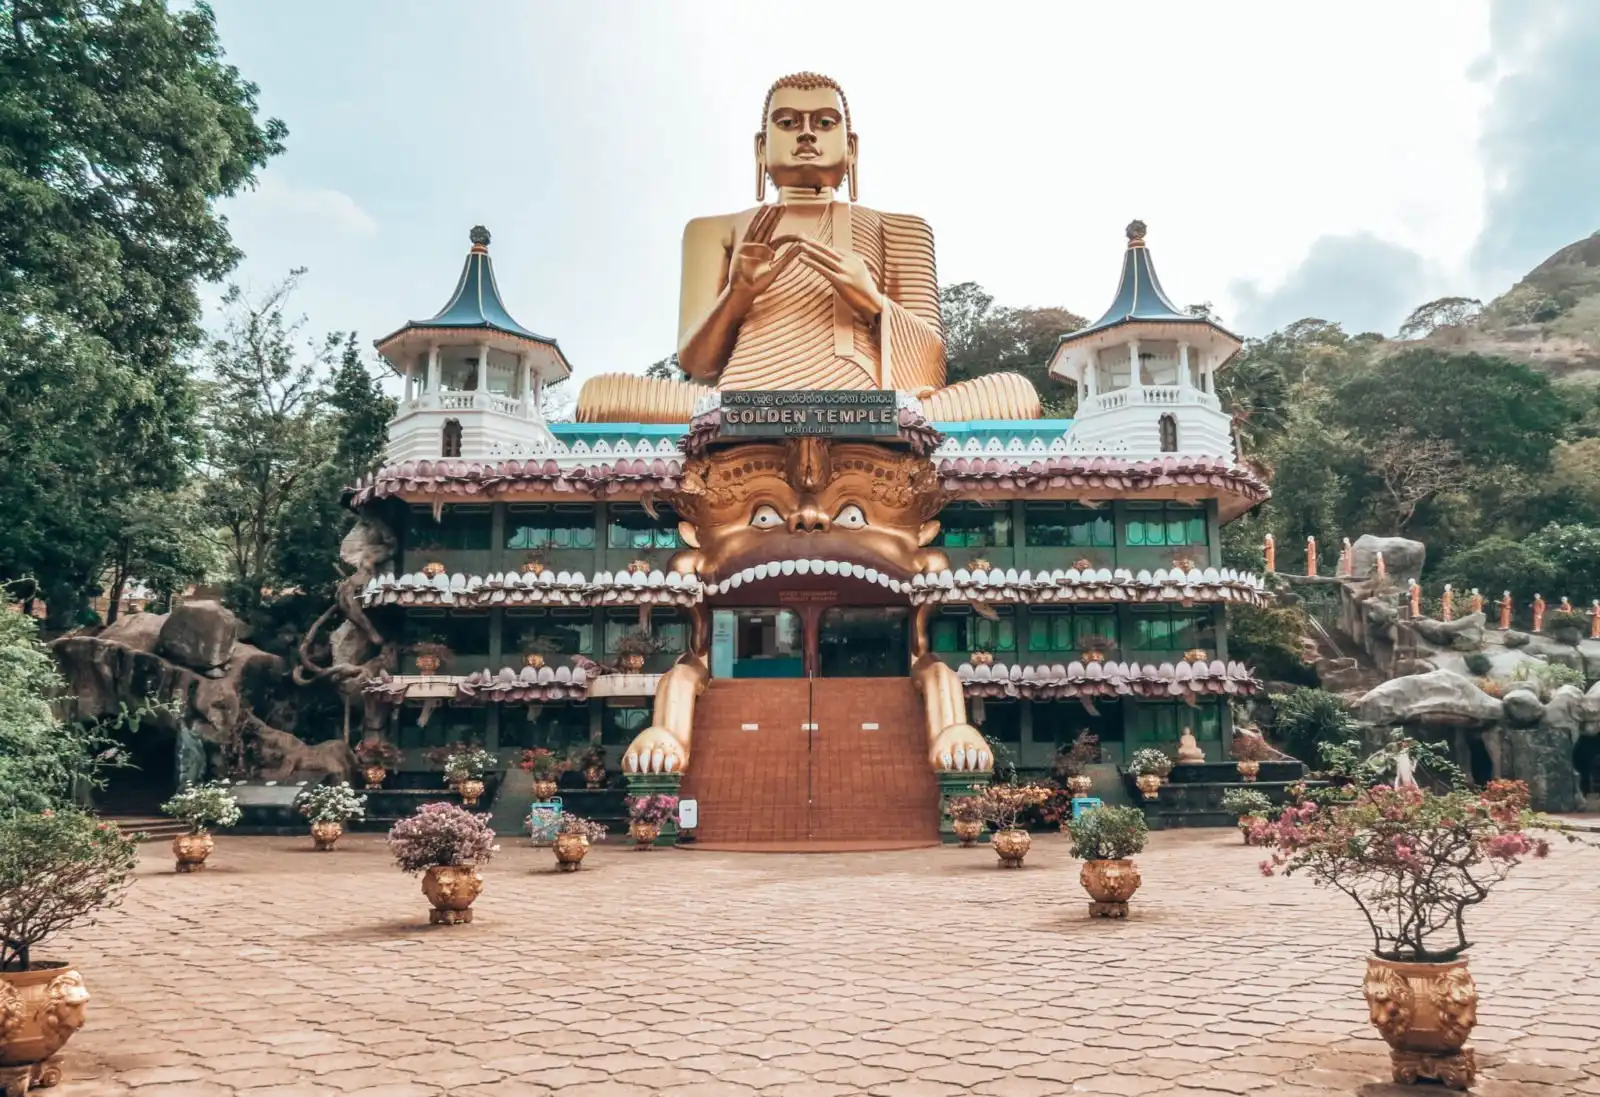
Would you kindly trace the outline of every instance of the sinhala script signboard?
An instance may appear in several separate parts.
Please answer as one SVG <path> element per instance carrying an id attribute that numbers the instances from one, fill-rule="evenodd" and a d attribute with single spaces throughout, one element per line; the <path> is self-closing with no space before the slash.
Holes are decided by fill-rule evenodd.
<path id="1" fill-rule="evenodd" d="M 726 437 L 782 437 L 786 436 L 859 437 L 893 437 L 899 434 L 896 393 L 891 390 L 838 391 L 828 390 L 753 391 L 725 391 L 721 393 L 721 434 Z"/>

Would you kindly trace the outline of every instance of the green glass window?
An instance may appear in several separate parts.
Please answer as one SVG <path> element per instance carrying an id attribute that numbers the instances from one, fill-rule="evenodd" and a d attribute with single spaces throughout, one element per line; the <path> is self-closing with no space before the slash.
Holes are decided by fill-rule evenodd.
<path id="1" fill-rule="evenodd" d="M 446 505 L 442 510 L 440 520 L 435 523 L 431 507 L 413 507 L 409 509 L 405 538 L 407 551 L 486 551 L 492 548 L 492 511 L 489 505 Z"/>
<path id="2" fill-rule="evenodd" d="M 1139 650 L 1176 652 L 1194 649 L 1215 649 L 1216 640 L 1210 610 L 1203 608 L 1162 608 L 1135 608 L 1130 615 L 1133 632 L 1130 646 Z"/>
<path id="3" fill-rule="evenodd" d="M 602 744 L 608 746 L 625 746 L 631 743 L 638 733 L 650 725 L 653 710 L 648 707 L 615 707 L 608 705 L 602 709 Z"/>
<path id="4" fill-rule="evenodd" d="M 1206 515 L 1202 508 L 1164 504 L 1147 504 L 1129 503 L 1125 533 L 1125 544 L 1130 547 L 1155 546 L 1199 546 L 1208 544 Z"/>
<path id="5" fill-rule="evenodd" d="M 541 610 L 509 609 L 505 611 L 504 652 L 515 654 L 524 650 L 523 644 L 536 638 L 546 641 L 554 650 L 543 653 L 556 655 L 593 654 L 595 650 L 595 619 L 592 611 L 563 609 Z"/>
<path id="6" fill-rule="evenodd" d="M 511 504 L 508 508 L 505 525 L 505 545 L 506 549 L 532 551 L 543 550 L 592 549 L 596 543 L 596 518 L 594 507 L 580 504 Z"/>
<path id="7" fill-rule="evenodd" d="M 1115 543 L 1112 511 L 1109 503 L 1096 507 L 1064 502 L 1030 502 L 1025 505 L 1026 544 L 1031 547 L 1112 547 Z"/>
<path id="8" fill-rule="evenodd" d="M 1102 609 L 1046 609 L 1034 608 L 1029 611 L 1028 636 L 1028 651 L 1033 652 L 1073 653 L 1081 651 L 1091 639 L 1098 638 L 1108 642 L 1113 649 L 1118 645 L 1119 637 L 1117 617 L 1114 611 Z"/>
<path id="9" fill-rule="evenodd" d="M 941 528 L 937 544 L 949 548 L 976 548 L 1009 547 L 1012 543 L 1012 524 L 1009 504 L 984 505 L 980 503 L 960 502 L 947 505 L 938 516 Z"/>
<path id="10" fill-rule="evenodd" d="M 552 702 L 544 704 L 505 706 L 501 709 L 498 741 L 499 747 L 525 749 L 540 747 L 561 751 L 579 745 L 587 745 L 591 740 L 589 705 L 585 702 Z"/>
<path id="11" fill-rule="evenodd" d="M 1079 701 L 1066 701 L 1032 702 L 1032 741 L 1036 743 L 1051 743 L 1059 747 L 1069 747 L 1081 732 L 1088 731 L 1098 736 L 1104 746 L 1123 740 L 1123 718 L 1121 701 L 1096 701 L 1096 714 L 1090 714 Z"/>
<path id="12" fill-rule="evenodd" d="M 412 610 L 406 613 L 403 630 L 404 641 L 407 645 L 422 642 L 442 642 L 449 647 L 454 657 L 452 665 L 446 669 L 448 673 L 465 674 L 482 668 L 482 662 L 468 663 L 475 658 L 480 660 L 490 653 L 490 618 L 487 612 Z"/>
<path id="13" fill-rule="evenodd" d="M 688 624 L 674 609 L 664 608 L 651 611 L 650 632 L 661 645 L 660 651 L 667 654 L 679 654 L 686 650 L 688 638 Z M 604 633 L 605 653 L 612 655 L 617 654 L 622 637 L 639 629 L 638 609 L 618 610 L 606 610 Z"/>
<path id="14" fill-rule="evenodd" d="M 986 700 L 983 706 L 982 733 L 992 742 L 1021 743 L 1021 703 L 1016 701 L 1004 701 Z"/>
<path id="15" fill-rule="evenodd" d="M 1221 740 L 1222 717 L 1220 706 L 1214 702 L 1202 702 L 1193 707 L 1178 703 L 1154 702 L 1138 702 L 1133 705 L 1131 720 L 1131 742 L 1140 745 L 1176 745 L 1185 727 L 1191 729 L 1197 740 Z"/>
<path id="16" fill-rule="evenodd" d="M 421 708 L 417 705 L 402 706 L 399 719 L 398 745 L 404 751 L 418 751 L 460 742 L 482 745 L 487 742 L 488 710 L 482 707 L 439 706 L 431 714 L 425 727 L 418 724 Z M 407 760 L 415 765 L 424 761 L 419 755 Z"/>
<path id="17" fill-rule="evenodd" d="M 932 650 L 938 653 L 959 654 L 981 649 L 997 653 L 1008 653 L 1017 651 L 1017 623 L 1012 607 L 994 607 L 999 619 L 991 621 L 963 607 L 946 607 L 941 609 L 930 625 L 929 640 Z"/>
<path id="18" fill-rule="evenodd" d="M 642 506 L 613 505 L 609 509 L 607 543 L 609 548 L 622 550 L 645 551 L 656 549 L 675 549 L 683 546 L 677 530 L 679 518 L 670 508 L 658 508 L 656 517 L 652 517 Z"/>

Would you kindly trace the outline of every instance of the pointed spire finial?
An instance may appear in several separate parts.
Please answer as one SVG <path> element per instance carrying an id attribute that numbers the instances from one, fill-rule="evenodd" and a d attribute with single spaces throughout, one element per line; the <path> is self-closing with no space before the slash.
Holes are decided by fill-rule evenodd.
<path id="1" fill-rule="evenodd" d="M 1126 233 L 1130 248 L 1135 247 L 1143 247 L 1147 229 L 1146 223 L 1136 219 L 1127 226 Z"/>
<path id="2" fill-rule="evenodd" d="M 477 224 L 469 231 L 469 239 L 475 250 L 486 250 L 490 242 L 490 234 L 486 227 Z"/>

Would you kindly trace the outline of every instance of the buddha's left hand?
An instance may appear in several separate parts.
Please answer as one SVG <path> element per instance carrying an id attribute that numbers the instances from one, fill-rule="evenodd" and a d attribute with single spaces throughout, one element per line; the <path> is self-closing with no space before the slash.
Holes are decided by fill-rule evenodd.
<path id="1" fill-rule="evenodd" d="M 884 310 L 883 295 L 865 261 L 856 254 L 842 254 L 813 238 L 806 236 L 783 236 L 772 241 L 773 247 L 792 242 L 800 249 L 799 260 L 823 275 L 856 313 L 869 322 L 878 318 Z"/>

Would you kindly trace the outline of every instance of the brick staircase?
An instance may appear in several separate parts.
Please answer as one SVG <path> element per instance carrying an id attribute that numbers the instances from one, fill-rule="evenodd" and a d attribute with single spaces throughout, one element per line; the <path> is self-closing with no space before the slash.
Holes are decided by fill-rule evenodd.
<path id="1" fill-rule="evenodd" d="M 694 845 L 701 848 L 789 851 L 904 848 L 938 842 L 938 785 L 927 759 L 921 700 L 909 678 L 792 680 L 720 679 L 711 681 L 696 706 L 694 752 L 680 795 L 699 801 L 699 822 Z"/>

